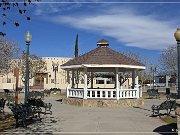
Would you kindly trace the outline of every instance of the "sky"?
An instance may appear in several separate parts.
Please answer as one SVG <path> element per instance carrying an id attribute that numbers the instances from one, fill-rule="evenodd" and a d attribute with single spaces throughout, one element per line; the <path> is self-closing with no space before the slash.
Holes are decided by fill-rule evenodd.
<path id="1" fill-rule="evenodd" d="M 179 19 L 180 11 L 179 9 L 180 1 L 176 0 L 124 0 L 67 0 L 41 0 L 41 2 L 35 3 L 28 8 L 27 15 L 31 16 L 31 21 L 26 21 L 24 16 L 18 15 L 16 10 L 12 10 L 8 13 L 11 18 L 20 22 L 20 26 L 17 28 L 10 24 L 6 26 L 0 26 L 2 31 L 6 32 L 6 38 L 14 41 L 20 46 L 22 50 L 26 50 L 24 35 L 28 29 L 32 35 L 32 41 L 30 47 L 30 52 L 43 57 L 74 57 L 74 48 L 77 33 L 79 37 L 79 54 L 83 54 L 97 47 L 96 42 L 101 39 L 105 39 L 109 41 L 109 47 L 120 52 L 133 52 L 140 55 L 143 58 L 148 59 L 150 63 L 159 65 L 159 56 L 162 50 L 177 43 L 174 38 L 174 33 L 180 25 L 180 17 Z"/>

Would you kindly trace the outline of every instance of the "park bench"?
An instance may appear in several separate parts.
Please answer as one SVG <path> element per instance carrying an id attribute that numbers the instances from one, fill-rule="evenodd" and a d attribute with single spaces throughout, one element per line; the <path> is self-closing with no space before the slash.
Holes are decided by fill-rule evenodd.
<path id="1" fill-rule="evenodd" d="M 39 97 L 44 98 L 44 92 L 36 91 L 31 91 L 33 92 L 29 92 L 29 98 L 38 98 Z"/>
<path id="2" fill-rule="evenodd" d="M 154 97 L 159 98 L 159 94 L 158 89 L 149 89 L 148 88 L 147 93 L 149 96 L 149 97 L 153 98 Z"/>
<path id="3" fill-rule="evenodd" d="M 2 98 L 0 100 L 0 113 L 4 113 L 4 109 L 6 100 Z"/>
<path id="4" fill-rule="evenodd" d="M 21 93 L 23 89 L 22 87 L 18 87 L 18 92 Z"/>
<path id="5" fill-rule="evenodd" d="M 45 88 L 44 93 L 46 96 L 50 96 L 51 91 L 46 89 Z"/>
<path id="6" fill-rule="evenodd" d="M 51 88 L 50 91 L 54 93 L 56 93 L 58 90 L 61 95 L 61 89 L 59 88 Z"/>
<path id="7" fill-rule="evenodd" d="M 8 95 L 10 91 L 9 89 L 4 89 L 4 93 Z"/>
<path id="8" fill-rule="evenodd" d="M 5 95 L 7 102 L 7 106 L 10 106 L 11 104 L 15 104 L 15 98 L 13 94 L 7 94 L 9 95 Z"/>
<path id="9" fill-rule="evenodd" d="M 27 123 L 26 123 L 28 119 L 37 118 L 38 116 L 39 120 L 41 120 L 40 115 L 41 110 L 33 109 L 31 105 L 27 103 L 25 104 L 13 104 L 9 106 L 11 110 L 13 113 L 13 115 L 16 121 L 16 126 L 17 128 L 20 122 L 21 122 L 23 126 L 23 127 L 27 127 Z M 34 115 L 37 114 L 36 116 Z"/>
<path id="10" fill-rule="evenodd" d="M 40 99 L 31 98 L 29 100 L 28 98 L 28 103 L 33 106 L 34 109 L 40 109 L 41 107 L 41 110 L 44 108 L 44 112 L 40 111 L 42 112 L 40 113 L 47 114 L 51 114 L 52 116 L 52 111 L 51 110 L 52 104 L 50 103 L 46 103 L 41 100 L 43 99 L 38 98 Z"/>
<path id="11" fill-rule="evenodd" d="M 160 110 L 166 110 L 167 111 L 167 115 L 168 115 L 172 112 L 170 111 L 174 111 L 176 108 L 176 101 L 174 100 L 167 100 L 165 101 L 159 105 L 154 105 L 151 107 L 153 111 L 153 115 L 154 117 L 156 113 L 159 117 L 160 115 Z"/>

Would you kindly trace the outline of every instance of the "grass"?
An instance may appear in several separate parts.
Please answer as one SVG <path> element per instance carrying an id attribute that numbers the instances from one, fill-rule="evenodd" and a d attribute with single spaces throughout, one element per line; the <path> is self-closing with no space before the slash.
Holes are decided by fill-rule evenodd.
<path id="1" fill-rule="evenodd" d="M 174 116 L 164 116 L 166 117 L 161 117 L 161 120 L 169 124 L 176 123 L 177 123 L 177 118 Z"/>
<path id="2" fill-rule="evenodd" d="M 10 128 L 15 124 L 15 120 L 11 114 L 0 114 L 0 132 L 4 132 L 2 131 Z"/>
<path id="3" fill-rule="evenodd" d="M 145 99 L 150 99 L 151 97 L 148 97 L 150 96 L 146 93 L 143 93 L 142 97 Z M 161 94 L 159 95 L 160 99 L 162 98 L 166 98 L 166 94 Z M 155 98 L 157 97 L 152 97 L 154 98 Z"/>
<path id="4" fill-rule="evenodd" d="M 50 97 L 51 96 L 52 97 L 56 97 L 65 98 L 67 96 L 64 94 L 57 93 L 55 94 L 51 93 Z"/>
<path id="5" fill-rule="evenodd" d="M 4 93 L 0 93 L 0 98 L 5 98 L 5 94 Z"/>
<path id="6" fill-rule="evenodd" d="M 160 90 L 164 90 L 165 92 L 167 87 L 155 87 L 157 86 L 155 86 L 154 88 Z M 168 87 L 169 88 L 170 88 L 171 91 L 176 91 L 176 89 L 177 87 Z M 152 87 L 146 86 L 142 88 L 146 90 L 148 89 L 152 89 Z"/>

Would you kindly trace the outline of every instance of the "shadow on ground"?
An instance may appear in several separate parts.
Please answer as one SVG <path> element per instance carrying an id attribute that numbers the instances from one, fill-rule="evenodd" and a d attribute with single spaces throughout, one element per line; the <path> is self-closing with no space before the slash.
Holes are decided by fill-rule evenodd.
<path id="1" fill-rule="evenodd" d="M 52 135 L 54 131 L 55 132 L 61 132 L 61 128 L 59 126 L 57 130 L 57 127 L 54 127 L 57 123 L 61 121 L 62 120 L 52 117 L 48 117 L 41 120 L 42 121 L 36 120 L 31 120 L 27 121 L 27 127 L 25 128 L 21 126 L 23 125 L 19 125 L 18 129 L 17 127 L 16 129 L 15 124 L 13 128 L 6 130 L 3 132 L 1 133 L 4 133 L 8 135 L 11 135 L 12 133 L 16 134 L 18 133 L 23 134 L 21 133 L 26 134 L 45 134 Z"/>
<path id="2" fill-rule="evenodd" d="M 156 132 L 162 135 L 178 135 L 177 131 L 176 133 L 177 129 L 177 124 L 175 123 L 170 123 L 172 124 L 163 125 L 159 127 L 158 127 L 152 131 L 155 132 Z"/>

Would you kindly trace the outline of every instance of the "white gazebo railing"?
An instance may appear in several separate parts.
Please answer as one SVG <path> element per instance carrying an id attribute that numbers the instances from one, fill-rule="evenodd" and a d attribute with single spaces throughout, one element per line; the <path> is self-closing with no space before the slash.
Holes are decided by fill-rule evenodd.
<path id="1" fill-rule="evenodd" d="M 109 99 L 116 98 L 116 89 L 88 89 L 87 92 L 88 90 L 87 94 L 87 98 L 91 99 L 92 98 L 104 98 L 108 99 L 109 97 Z"/>
<path id="2" fill-rule="evenodd" d="M 123 90 L 119 90 L 119 98 L 139 98 L 139 93 L 138 89 L 121 89 Z"/>
<path id="3" fill-rule="evenodd" d="M 116 93 L 117 93 L 116 89 L 87 89 L 87 99 L 115 99 L 117 98 Z M 139 98 L 139 90 L 137 89 L 120 89 L 118 93 L 119 99 L 132 98 Z M 84 89 L 78 89 L 70 88 L 68 89 L 67 90 L 67 97 L 83 98 L 84 96 Z"/>
<path id="4" fill-rule="evenodd" d="M 82 89 L 68 89 L 68 93 L 69 93 L 68 97 L 74 97 L 79 98 L 83 98 L 84 92 L 84 90 Z"/>

